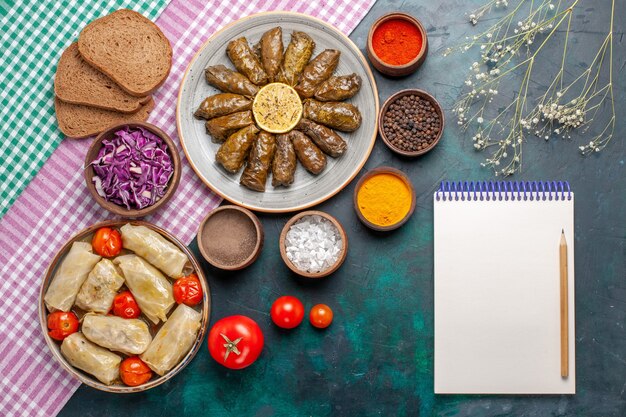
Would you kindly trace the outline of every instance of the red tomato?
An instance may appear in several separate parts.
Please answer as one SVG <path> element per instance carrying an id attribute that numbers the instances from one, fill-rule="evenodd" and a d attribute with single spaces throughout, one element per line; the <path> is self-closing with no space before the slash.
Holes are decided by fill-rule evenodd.
<path id="1" fill-rule="evenodd" d="M 217 362 L 230 369 L 242 369 L 254 363 L 261 353 L 264 343 L 264 337 L 260 328 L 256 322 L 250 318 L 242 315 L 234 315 L 222 319 L 215 323 L 210 332 L 208 338 L 208 346 L 210 354 Z"/>
<path id="2" fill-rule="evenodd" d="M 145 383 L 151 379 L 152 375 L 152 371 L 139 357 L 133 356 L 134 357 L 129 357 L 123 360 L 120 365 L 120 376 L 124 384 L 134 387 Z"/>
<path id="3" fill-rule="evenodd" d="M 322 329 L 328 327 L 332 323 L 333 317 L 333 313 L 329 306 L 322 304 L 318 304 L 313 307 L 310 312 L 309 318 L 311 323 L 314 327 Z"/>
<path id="4" fill-rule="evenodd" d="M 273 304 L 271 308 L 271 317 L 273 322 L 278 326 L 285 329 L 289 329 L 297 327 L 302 321 L 304 317 L 304 306 L 296 297 L 290 296 L 284 296 L 277 299 Z"/>
<path id="5" fill-rule="evenodd" d="M 173 284 L 173 292 L 175 300 L 179 304 L 183 303 L 189 306 L 194 306 L 200 303 L 203 298 L 202 286 L 199 279 L 196 274 L 191 274 L 191 275 L 180 278 Z"/>
<path id="6" fill-rule="evenodd" d="M 102 227 L 96 231 L 92 239 L 92 247 L 97 254 L 104 257 L 113 257 L 118 255 L 122 248 L 122 240 L 119 231 L 106 227 Z"/>
<path id="7" fill-rule="evenodd" d="M 115 296 L 113 303 L 113 314 L 122 318 L 131 319 L 139 317 L 141 311 L 134 297 L 130 291 L 123 291 Z"/>
<path id="8" fill-rule="evenodd" d="M 48 316 L 47 325 L 50 331 L 48 333 L 52 338 L 60 341 L 78 330 L 79 324 L 78 318 L 76 316 L 73 312 L 66 312 L 58 311 L 52 313 Z"/>

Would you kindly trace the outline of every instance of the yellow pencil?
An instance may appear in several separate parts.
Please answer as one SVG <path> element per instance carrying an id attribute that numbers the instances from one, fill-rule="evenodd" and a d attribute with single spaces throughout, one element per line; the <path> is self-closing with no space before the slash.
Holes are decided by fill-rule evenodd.
<path id="1" fill-rule="evenodd" d="M 564 233 L 564 230 L 562 230 L 561 238 L 559 247 L 560 253 L 560 304 L 561 344 L 561 378 L 568 378 L 568 362 L 569 364 L 568 355 L 568 275 L 567 252 L 567 245 Z"/>

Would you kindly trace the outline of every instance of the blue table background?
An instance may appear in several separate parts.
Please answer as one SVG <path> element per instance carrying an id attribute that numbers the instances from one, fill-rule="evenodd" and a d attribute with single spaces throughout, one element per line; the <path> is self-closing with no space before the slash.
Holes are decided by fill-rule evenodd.
<path id="1" fill-rule="evenodd" d="M 375 416 L 407 415 L 418 416 L 626 416 L 626 340 L 624 326 L 626 316 L 626 183 L 624 167 L 624 95 L 626 87 L 624 30 L 626 15 L 626 0 L 618 0 L 615 27 L 615 88 L 618 125 L 614 142 L 602 152 L 583 159 L 570 141 L 530 139 L 524 150 L 524 171 L 513 180 L 568 180 L 575 192 L 576 344 L 577 392 L 574 396 L 434 396 L 433 391 L 433 251 L 432 194 L 442 180 L 492 180 L 490 172 L 478 166 L 485 154 L 473 153 L 471 140 L 458 132 L 450 110 L 474 56 L 460 55 L 442 58 L 442 49 L 462 41 L 472 30 L 464 15 L 479 1 L 407 1 L 379 0 L 351 37 L 363 51 L 369 28 L 376 18 L 391 10 L 404 10 L 420 19 L 429 32 L 430 56 L 416 74 L 398 81 L 376 74 L 381 102 L 398 89 L 416 87 L 432 92 L 447 110 L 448 122 L 443 139 L 433 151 L 414 161 L 394 156 L 379 139 L 365 169 L 387 164 L 401 169 L 410 176 L 418 194 L 416 212 L 407 224 L 393 233 L 377 234 L 362 226 L 352 210 L 352 195 L 356 180 L 338 195 L 317 208 L 335 215 L 348 230 L 350 248 L 346 262 L 338 272 L 324 280 L 312 282 L 295 277 L 280 260 L 277 237 L 288 216 L 260 216 L 266 232 L 265 246 L 257 263 L 238 273 L 223 273 L 204 264 L 212 291 L 211 323 L 231 314 L 247 314 L 260 324 L 266 336 L 266 347 L 258 362 L 244 371 L 230 372 L 213 361 L 208 354 L 205 342 L 192 364 L 171 381 L 146 393 L 115 396 L 82 386 L 63 409 L 60 416 L 159 415 L 268 416 Z M 582 69 L 605 35 L 610 0 L 586 1 L 576 10 L 571 65 Z M 284 294 L 299 296 L 307 309 L 319 302 L 331 305 L 336 319 L 329 329 L 319 332 L 306 323 L 292 331 L 282 331 L 271 324 L 268 312 L 273 300 Z M 546 87 L 541 81 L 531 86 L 534 95 Z M 542 65 L 555 67 L 559 62 L 546 59 Z M 201 259 L 194 242 L 191 247 Z"/>

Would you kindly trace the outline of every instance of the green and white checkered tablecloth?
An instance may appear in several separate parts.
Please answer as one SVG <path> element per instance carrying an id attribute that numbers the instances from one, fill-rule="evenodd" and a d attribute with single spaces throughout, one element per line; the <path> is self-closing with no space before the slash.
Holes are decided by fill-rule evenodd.
<path id="1" fill-rule="evenodd" d="M 91 21 L 120 8 L 128 8 L 139 12 L 154 21 L 168 4 L 168 0 L 135 1 L 127 0 L 113 0 L 97 2 L 62 0 L 24 0 L 10 1 L 0 0 L 1 47 L 0 62 L 0 129 L 2 133 L 0 144 L 0 219 L 63 139 L 62 133 L 58 130 L 53 105 L 53 80 L 58 60 L 63 50 L 77 38 L 82 28 Z"/>

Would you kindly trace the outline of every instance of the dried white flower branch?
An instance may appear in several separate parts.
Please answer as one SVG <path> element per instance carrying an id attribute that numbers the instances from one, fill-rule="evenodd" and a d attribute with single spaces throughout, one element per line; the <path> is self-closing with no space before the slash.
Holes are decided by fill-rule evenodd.
<path id="1" fill-rule="evenodd" d="M 454 52 L 464 53 L 475 46 L 480 48 L 480 62 L 474 62 L 469 69 L 469 74 L 465 81 L 465 90 L 452 108 L 463 131 L 470 129 L 475 131 L 473 136 L 474 148 L 479 151 L 488 150 L 490 155 L 481 165 L 493 168 L 495 175 L 510 175 L 521 169 L 523 144 L 530 133 L 547 140 L 555 136 L 571 138 L 571 133 L 575 128 L 587 132 L 599 111 L 609 105 L 610 110 L 605 127 L 587 143 L 578 147 L 583 155 L 602 150 L 613 138 L 616 120 L 613 90 L 613 25 L 615 10 L 615 0 L 611 1 L 610 28 L 596 55 L 588 67 L 567 84 L 564 77 L 572 71 L 566 65 L 573 9 L 582 0 L 518 0 L 515 7 L 481 34 L 467 38 L 465 43 L 444 52 L 444 56 Z M 560 68 L 544 94 L 535 100 L 528 97 L 529 85 L 534 82 L 532 73 L 536 68 L 543 70 L 539 54 L 554 38 L 557 31 L 566 32 Z M 502 82 L 509 83 L 519 82 L 511 102 L 495 112 L 493 101 Z M 507 8 L 508 2 L 504 0 L 491 0 L 468 15 L 471 25 L 477 25 L 481 17 L 495 8 Z M 608 64 L 608 81 L 603 76 L 603 68 Z"/>

